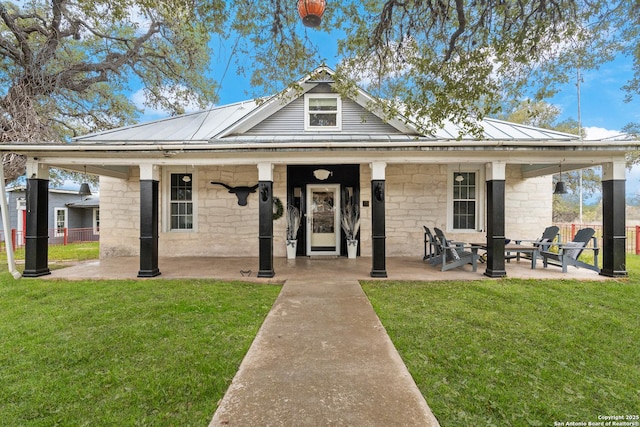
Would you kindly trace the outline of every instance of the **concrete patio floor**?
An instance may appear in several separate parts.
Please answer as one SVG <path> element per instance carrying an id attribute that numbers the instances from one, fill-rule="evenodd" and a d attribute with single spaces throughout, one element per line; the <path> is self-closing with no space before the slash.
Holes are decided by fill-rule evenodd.
<path id="1" fill-rule="evenodd" d="M 345 257 L 321 258 L 298 257 L 294 260 L 289 260 L 283 257 L 274 258 L 275 277 L 271 278 L 257 278 L 259 263 L 257 257 L 173 257 L 159 259 L 160 276 L 148 280 L 179 278 L 208 278 L 226 280 L 256 281 L 267 283 L 280 283 L 290 280 L 320 279 L 325 280 L 410 280 L 427 281 L 450 280 L 496 280 L 483 275 L 487 264 L 478 264 L 477 272 L 473 273 L 470 265 L 443 272 L 418 257 L 389 257 L 386 262 L 387 279 L 375 279 L 370 277 L 372 262 L 371 257 L 359 257 L 355 259 L 349 259 Z M 81 262 L 62 268 L 53 269 L 52 274 L 44 277 L 50 279 L 65 279 L 69 280 L 90 279 L 136 279 L 139 268 L 139 257 L 118 257 L 113 258 Z M 569 272 L 563 274 L 560 267 L 550 266 L 545 270 L 540 260 L 536 269 L 531 269 L 529 260 L 512 260 L 506 264 L 507 277 L 529 279 L 570 279 L 603 281 L 610 279 L 590 270 L 569 267 Z"/>

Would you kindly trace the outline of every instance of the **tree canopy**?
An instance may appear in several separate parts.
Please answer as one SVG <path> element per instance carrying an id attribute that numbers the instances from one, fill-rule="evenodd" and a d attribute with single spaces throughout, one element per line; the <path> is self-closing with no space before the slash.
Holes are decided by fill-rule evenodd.
<path id="1" fill-rule="evenodd" d="M 340 59 L 336 68 L 339 90 L 348 92 L 352 78 L 376 97 L 388 100 L 381 106 L 390 114 L 401 112 L 410 117 L 426 118 L 427 126 L 435 127 L 445 120 L 453 120 L 473 131 L 473 119 L 496 114 L 504 98 L 519 99 L 525 92 L 537 100 L 550 95 L 555 87 L 573 77 L 577 68 L 590 69 L 622 52 L 635 57 L 635 76 L 625 87 L 631 97 L 640 91 L 640 0 L 614 0 L 346 0 L 329 3 L 320 29 L 310 31 L 301 25 L 294 0 L 176 0 L 28 0 L 0 2 L 0 142 L 62 142 L 75 135 L 129 124 L 136 118 L 136 108 L 127 96 L 133 82 L 143 85 L 149 106 L 159 107 L 171 114 L 181 113 L 187 103 L 204 107 L 216 102 L 216 82 L 210 78 L 209 65 L 213 58 L 236 62 L 237 72 L 249 74 L 257 96 L 271 94 L 318 66 L 323 59 L 314 43 L 315 31 L 328 34 L 335 41 Z M 230 52 L 221 46 L 232 46 Z"/>
<path id="2" fill-rule="evenodd" d="M 32 0 L 19 3 L 0 2 L 0 142 L 62 142 L 75 135 L 107 129 L 131 123 L 135 117 L 135 106 L 127 97 L 131 81 L 137 79 L 143 86 L 149 105 L 158 106 L 171 113 L 181 113 L 185 104 L 196 103 L 203 107 L 214 99 L 215 83 L 205 76 L 211 53 L 208 44 L 211 34 L 224 31 L 223 25 L 226 18 L 223 1 L 208 2 L 137 0 L 107 0 L 85 1 L 63 0 Z M 22 165 L 14 155 L 7 175 L 9 179 L 20 173 Z"/>

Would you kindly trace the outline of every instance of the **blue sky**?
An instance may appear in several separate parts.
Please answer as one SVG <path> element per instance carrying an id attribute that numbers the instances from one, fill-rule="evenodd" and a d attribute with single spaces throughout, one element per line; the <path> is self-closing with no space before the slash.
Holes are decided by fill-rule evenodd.
<path id="1" fill-rule="evenodd" d="M 580 86 L 580 105 L 582 126 L 586 129 L 588 139 L 599 139 L 617 135 L 624 126 L 630 123 L 640 123 L 640 94 L 635 95 L 630 102 L 625 102 L 626 92 L 621 88 L 633 75 L 632 68 L 633 62 L 631 58 L 620 56 L 615 61 L 605 64 L 599 69 L 582 73 L 582 82 Z M 560 120 L 571 118 L 578 120 L 578 99 L 576 81 L 563 86 L 562 91 L 548 101 L 561 109 Z M 640 166 L 635 166 L 626 172 L 626 195 L 632 197 L 640 195 Z"/>
<path id="2" fill-rule="evenodd" d="M 625 125 L 632 122 L 640 122 L 640 94 L 636 95 L 629 103 L 623 102 L 626 94 L 621 88 L 632 76 L 632 59 L 621 56 L 614 61 L 603 65 L 600 69 L 581 73 L 580 95 L 581 117 L 582 125 L 588 130 L 588 139 L 597 139 L 602 136 L 609 136 L 607 132 L 616 133 Z M 572 118 L 578 120 L 578 100 L 576 79 L 572 82 L 564 85 L 561 92 L 548 101 L 560 108 L 562 112 L 560 119 Z"/>
<path id="3" fill-rule="evenodd" d="M 640 122 L 640 94 L 629 103 L 624 103 L 625 93 L 621 88 L 632 75 L 632 59 L 620 55 L 615 61 L 605 64 L 597 70 L 583 72 L 580 88 L 581 96 L 581 119 L 583 127 L 588 131 L 588 139 L 597 139 L 618 133 L 622 127 L 631 122 Z M 219 104 L 223 105 L 251 98 L 251 89 L 248 78 L 236 75 L 233 62 L 225 75 L 230 50 L 216 43 L 217 54 L 212 60 L 211 66 L 213 78 L 221 84 L 219 94 Z M 546 100 L 561 109 L 560 121 L 569 118 L 578 119 L 578 101 L 576 79 L 561 87 L 561 91 L 555 97 Z M 309 37 L 322 48 L 323 59 L 328 66 L 335 68 L 338 61 L 335 43 L 330 35 L 320 32 L 312 32 Z M 142 120 L 157 118 L 165 115 L 147 110 Z M 141 97 L 135 102 L 142 108 Z M 246 68 L 250 70 L 250 64 L 244 64 Z"/>

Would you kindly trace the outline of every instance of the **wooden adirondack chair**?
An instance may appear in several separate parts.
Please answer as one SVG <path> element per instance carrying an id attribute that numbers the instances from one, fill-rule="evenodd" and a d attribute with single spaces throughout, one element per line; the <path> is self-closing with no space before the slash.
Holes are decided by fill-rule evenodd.
<path id="1" fill-rule="evenodd" d="M 440 262 L 441 249 L 435 237 L 428 227 L 423 226 L 424 230 L 424 253 L 423 260 L 428 261 L 432 264 L 436 264 Z"/>
<path id="2" fill-rule="evenodd" d="M 540 251 L 540 255 L 543 259 L 543 264 L 545 269 L 550 264 L 548 260 L 555 260 L 562 268 L 562 272 L 566 274 L 568 265 L 585 268 L 598 272 L 600 272 L 598 265 L 598 257 L 599 249 L 597 245 L 597 240 L 595 236 L 595 230 L 592 228 L 579 229 L 572 242 L 550 244 L 550 246 L 555 246 L 559 248 L 557 253 L 548 250 L 544 251 Z M 584 250 L 593 250 L 593 264 L 589 264 L 580 260 L 579 257 Z M 586 247 L 591 239 L 594 244 L 590 247 Z"/>
<path id="3" fill-rule="evenodd" d="M 550 246 L 555 242 L 557 237 L 559 242 L 559 227 L 555 226 L 546 227 L 541 237 L 535 240 L 528 240 L 514 239 L 514 241 L 517 245 L 525 243 L 532 243 L 532 245 L 537 247 L 539 251 L 538 254 L 543 251 L 549 251 Z M 519 260 L 521 253 L 516 254 Z"/>
<path id="4" fill-rule="evenodd" d="M 441 252 L 439 259 L 442 265 L 441 270 L 444 271 L 470 264 L 472 265 L 473 272 L 477 272 L 477 262 L 479 258 L 477 251 L 480 247 L 462 244 L 453 244 L 451 241 L 447 240 L 443 232 L 438 228 L 434 228 L 435 236 L 437 244 Z"/>

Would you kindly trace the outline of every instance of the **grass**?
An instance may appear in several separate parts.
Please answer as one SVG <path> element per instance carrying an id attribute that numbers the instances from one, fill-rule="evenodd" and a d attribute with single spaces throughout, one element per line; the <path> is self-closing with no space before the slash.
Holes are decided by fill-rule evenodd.
<path id="1" fill-rule="evenodd" d="M 638 414 L 640 398 L 640 315 L 638 309 L 640 305 L 640 257 L 628 255 L 630 279 L 604 282 L 583 282 L 572 280 L 504 280 L 463 282 L 370 282 L 362 285 L 417 384 L 442 425 L 489 426 L 545 426 L 568 421 L 598 422 L 598 415 L 615 414 Z"/>
<path id="2" fill-rule="evenodd" d="M 65 245 L 51 245 L 48 250 L 49 268 L 53 270 L 64 266 L 70 262 L 77 261 L 84 261 L 99 258 L 99 242 L 86 242 L 84 243 L 76 243 Z M 16 264 L 24 264 L 25 254 L 25 249 L 22 247 L 16 249 L 14 253 Z M 6 270 L 6 251 L 3 244 L 0 251 L 0 271 Z M 18 265 L 18 270 L 24 270 Z"/>
<path id="3" fill-rule="evenodd" d="M 202 426 L 208 424 L 248 348 L 280 290 L 280 286 L 198 280 L 58 281 L 31 279 L 13 280 L 3 264 L 0 268 L 0 367 L 0 411 L 3 425 L 49 426 L 58 425 Z M 80 255 L 56 254 L 53 250 L 50 259 L 69 259 Z M 74 246 L 72 253 L 90 252 Z"/>
<path id="4" fill-rule="evenodd" d="M 0 263 L 0 411 L 3 425 L 49 426 L 54 425 L 151 425 L 202 426 L 208 423 L 279 290 L 279 286 L 218 282 L 210 280 L 85 281 L 71 282 L 34 279 L 13 280 Z M 640 395 L 640 314 L 640 257 L 628 255 L 630 279 L 605 282 L 582 282 L 573 280 L 545 281 L 509 279 L 467 282 L 370 282 L 362 285 L 414 378 L 442 425 L 489 426 L 544 426 L 567 421 L 597 421 L 598 415 L 638 414 Z M 97 258 L 96 244 L 51 248 L 49 259 L 53 264 L 75 259 Z"/>

